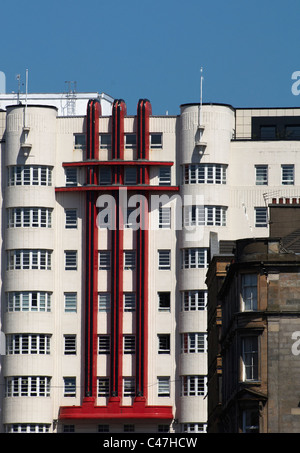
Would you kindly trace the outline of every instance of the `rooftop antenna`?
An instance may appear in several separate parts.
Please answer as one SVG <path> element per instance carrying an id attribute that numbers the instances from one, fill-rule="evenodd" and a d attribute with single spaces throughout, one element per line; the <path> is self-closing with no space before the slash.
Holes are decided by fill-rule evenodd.
<path id="1" fill-rule="evenodd" d="M 26 121 L 27 105 L 28 89 L 28 69 L 26 69 L 26 73 L 25 90 L 25 102 L 24 119 L 24 128 L 28 127 L 27 126 Z"/>
<path id="2" fill-rule="evenodd" d="M 200 100 L 199 109 L 198 124 L 199 128 L 202 124 L 202 116 L 201 118 L 202 112 L 202 100 L 203 82 L 203 77 L 202 72 L 203 74 L 203 69 L 201 66 L 200 72 L 201 76 L 200 77 Z"/>

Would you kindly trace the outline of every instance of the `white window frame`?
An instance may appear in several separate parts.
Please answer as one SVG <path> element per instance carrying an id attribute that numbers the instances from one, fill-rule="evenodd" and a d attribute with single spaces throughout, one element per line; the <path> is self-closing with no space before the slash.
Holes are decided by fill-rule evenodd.
<path id="1" fill-rule="evenodd" d="M 64 397 L 76 397 L 76 377 L 63 377 L 64 385 Z"/>
<path id="2" fill-rule="evenodd" d="M 255 165 L 255 179 L 256 185 L 268 185 L 268 165 L 262 164 L 258 165 Z"/>
<path id="3" fill-rule="evenodd" d="M 132 149 L 136 148 L 137 144 L 137 138 L 136 133 L 132 132 L 133 133 L 125 133 L 125 149 Z"/>
<path id="4" fill-rule="evenodd" d="M 136 340 L 135 335 L 131 334 L 124 334 L 123 337 L 123 348 L 124 354 L 135 354 L 136 350 Z"/>
<path id="5" fill-rule="evenodd" d="M 159 291 L 158 294 L 158 311 L 161 312 L 170 312 L 171 310 L 171 292 L 163 291 Z M 168 301 L 167 299 L 168 304 L 165 304 L 164 301 L 164 296 L 167 296 Z"/>
<path id="6" fill-rule="evenodd" d="M 68 229 L 77 229 L 78 223 L 77 225 L 78 220 L 77 209 L 75 208 L 67 208 L 69 209 L 65 209 L 65 228 Z"/>
<path id="7" fill-rule="evenodd" d="M 70 168 L 65 168 L 65 181 L 66 187 L 78 186 L 78 173 L 77 168 L 73 167 L 68 167 Z"/>
<path id="8" fill-rule="evenodd" d="M 136 251 L 134 250 L 124 250 L 124 270 L 135 270 L 136 266 Z"/>
<path id="9" fill-rule="evenodd" d="M 5 396 L 8 397 L 50 397 L 50 389 L 51 377 L 43 376 L 11 376 L 5 378 Z"/>
<path id="10" fill-rule="evenodd" d="M 76 313 L 77 311 L 77 293 L 75 292 L 65 292 L 64 295 L 64 309 L 65 313 Z"/>
<path id="11" fill-rule="evenodd" d="M 171 270 L 171 250 L 167 249 L 162 249 L 164 250 L 158 250 L 158 269 L 161 270 Z"/>
<path id="12" fill-rule="evenodd" d="M 241 336 L 241 344 L 242 352 L 241 350 L 242 368 L 242 378 L 243 382 L 253 381 L 257 382 L 259 379 L 259 366 L 258 362 L 259 354 L 259 340 L 258 335 L 250 335 L 246 336 Z"/>
<path id="13" fill-rule="evenodd" d="M 160 206 L 159 209 L 159 229 L 170 229 L 171 227 L 171 207 L 166 207 Z"/>
<path id="14" fill-rule="evenodd" d="M 78 149 L 82 150 L 86 149 L 86 134 L 82 133 L 75 133 L 74 136 L 74 149 Z"/>
<path id="15" fill-rule="evenodd" d="M 135 389 L 135 385 L 136 385 L 134 377 L 124 377 L 123 380 L 123 397 L 134 397 L 136 392 Z"/>
<path id="16" fill-rule="evenodd" d="M 227 165 L 221 164 L 185 164 L 183 167 L 183 184 L 226 184 Z"/>
<path id="17" fill-rule="evenodd" d="M 17 207 L 15 208 L 8 208 L 8 228 L 20 228 L 51 228 L 52 224 L 51 220 L 53 208 L 24 207 Z"/>
<path id="18" fill-rule="evenodd" d="M 187 249 L 182 249 L 182 269 L 206 269 L 208 266 L 208 259 L 209 249 L 207 248 L 185 248 Z"/>
<path id="19" fill-rule="evenodd" d="M 16 249 L 14 250 L 7 250 L 7 270 L 51 270 L 51 260 L 52 250 L 27 249 Z"/>
<path id="20" fill-rule="evenodd" d="M 169 166 L 162 166 L 160 167 L 159 168 L 159 186 L 170 186 L 171 184 L 171 167 Z"/>
<path id="21" fill-rule="evenodd" d="M 75 250 L 65 250 L 65 270 L 68 271 L 76 271 L 77 269 L 77 251 Z"/>
<path id="22" fill-rule="evenodd" d="M 181 307 L 181 311 L 199 311 L 206 310 L 207 308 L 207 290 L 188 290 L 182 292 Z"/>
<path id="23" fill-rule="evenodd" d="M 202 332 L 189 332 L 187 333 L 181 333 L 181 353 L 206 353 L 207 351 L 207 334 Z"/>
<path id="24" fill-rule="evenodd" d="M 46 355 L 50 354 L 50 335 L 44 334 L 29 334 L 22 333 L 18 334 L 12 334 L 6 335 L 6 355 L 27 354 L 39 354 Z"/>
<path id="25" fill-rule="evenodd" d="M 7 292 L 7 312 L 31 311 L 46 312 L 51 312 L 51 299 L 52 293 L 35 291 L 31 292 L 25 291 L 19 292 Z"/>
<path id="26" fill-rule="evenodd" d="M 123 298 L 124 302 L 124 312 L 134 312 L 136 309 L 136 293 L 134 292 L 124 292 Z"/>
<path id="27" fill-rule="evenodd" d="M 111 294 L 108 292 L 99 292 L 98 295 L 98 311 L 101 312 L 109 313 L 110 312 L 111 304 Z"/>
<path id="28" fill-rule="evenodd" d="M 109 271 L 111 268 L 111 252 L 107 250 L 100 250 L 99 253 L 99 270 L 104 270 Z"/>
<path id="29" fill-rule="evenodd" d="M 162 149 L 163 147 L 163 134 L 158 132 L 154 133 L 150 133 L 150 148 L 153 149 Z"/>
<path id="30" fill-rule="evenodd" d="M 226 206 L 218 206 L 208 205 L 204 206 L 194 205 L 189 206 L 183 206 L 184 222 L 184 226 L 226 226 L 227 208 Z"/>
<path id="31" fill-rule="evenodd" d="M 111 134 L 109 133 L 100 133 L 99 136 L 99 143 L 100 149 L 111 149 L 112 144 L 111 143 Z"/>
<path id="32" fill-rule="evenodd" d="M 110 382 L 109 377 L 98 377 L 97 380 L 97 396 L 100 397 L 109 397 Z"/>
<path id="33" fill-rule="evenodd" d="M 111 354 L 110 353 L 110 346 L 111 348 L 110 339 L 110 335 L 106 334 L 99 334 L 98 337 L 98 354 L 105 355 Z"/>
<path id="34" fill-rule="evenodd" d="M 255 212 L 255 227 L 260 228 L 266 228 L 268 225 L 268 211 L 267 207 L 256 207 L 254 208 Z"/>
<path id="35" fill-rule="evenodd" d="M 258 279 L 257 274 L 251 273 L 253 274 L 241 274 L 241 293 L 242 311 L 256 311 L 258 306 Z"/>
<path id="36" fill-rule="evenodd" d="M 171 339 L 170 334 L 166 333 L 162 333 L 164 334 L 159 334 L 157 335 L 158 339 L 158 354 L 167 354 L 169 355 L 171 351 L 170 352 L 171 344 Z"/>
<path id="37" fill-rule="evenodd" d="M 47 166 L 25 165 L 9 166 L 8 169 L 8 186 L 30 185 L 39 186 L 52 186 L 52 171 L 53 167 Z"/>
<path id="38" fill-rule="evenodd" d="M 185 376 L 181 376 L 181 396 L 204 396 L 206 393 L 207 381 L 207 377 L 202 375 L 183 375 Z"/>
<path id="39" fill-rule="evenodd" d="M 285 164 L 281 165 L 281 181 L 282 185 L 294 185 L 295 183 L 295 168 L 294 164 Z"/>
<path id="40" fill-rule="evenodd" d="M 77 353 L 77 346 L 76 342 L 77 342 L 76 334 L 65 334 L 64 337 L 64 355 L 76 355 Z"/>
<path id="41" fill-rule="evenodd" d="M 158 397 L 170 397 L 170 377 L 168 376 L 159 376 L 157 377 L 158 387 Z"/>

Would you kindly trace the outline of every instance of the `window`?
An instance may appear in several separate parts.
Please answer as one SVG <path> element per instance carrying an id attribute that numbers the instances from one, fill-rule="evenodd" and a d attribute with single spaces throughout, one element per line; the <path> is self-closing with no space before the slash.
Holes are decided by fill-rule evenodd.
<path id="1" fill-rule="evenodd" d="M 170 186 L 171 184 L 171 168 L 167 166 L 163 166 L 159 168 L 159 185 L 162 186 Z"/>
<path id="2" fill-rule="evenodd" d="M 135 432 L 135 425 L 133 424 L 124 424 L 123 430 L 128 433 L 129 432 Z"/>
<path id="3" fill-rule="evenodd" d="M 17 424 L 5 425 L 6 431 L 4 432 L 9 433 L 34 433 L 32 432 L 39 433 L 45 433 L 50 431 L 50 424 L 37 424 L 29 423 L 31 424 L 19 423 L 21 424 Z"/>
<path id="4" fill-rule="evenodd" d="M 243 419 L 243 433 L 258 433 L 259 431 L 259 413 L 258 409 L 247 409 L 242 412 Z"/>
<path id="5" fill-rule="evenodd" d="M 73 251 L 67 250 L 69 251 L 65 251 L 65 270 L 77 270 L 77 251 Z"/>
<path id="6" fill-rule="evenodd" d="M 162 133 L 150 133 L 150 148 L 153 149 L 161 149 L 162 147 Z"/>
<path id="7" fill-rule="evenodd" d="M 183 211 L 184 213 L 184 226 L 226 226 L 226 219 L 227 207 L 221 206 L 198 206 L 194 205 L 192 206 L 185 206 Z"/>
<path id="8" fill-rule="evenodd" d="M 258 380 L 258 336 L 246 336 L 242 338 L 242 377 L 243 381 L 254 381 Z"/>
<path id="9" fill-rule="evenodd" d="M 7 253 L 7 270 L 36 270 L 51 270 L 51 259 L 52 251 L 44 250 L 16 249 L 18 250 L 9 250 Z"/>
<path id="10" fill-rule="evenodd" d="M 124 354 L 135 354 L 135 336 L 133 335 L 124 335 Z"/>
<path id="11" fill-rule="evenodd" d="M 136 252 L 131 250 L 128 250 L 124 251 L 124 269 L 127 270 L 134 270 L 136 266 Z"/>
<path id="12" fill-rule="evenodd" d="M 159 292 L 158 295 L 158 311 L 163 312 L 170 312 L 171 309 L 170 304 L 170 292 Z"/>
<path id="13" fill-rule="evenodd" d="M 205 376 L 195 375 L 192 375 L 188 376 L 181 376 L 181 396 L 204 396 L 206 392 L 206 378 Z"/>
<path id="14" fill-rule="evenodd" d="M 170 377 L 158 377 L 158 397 L 170 397 Z"/>
<path id="15" fill-rule="evenodd" d="M 98 397 L 108 397 L 109 395 L 109 378 L 103 377 L 99 378 L 98 379 Z"/>
<path id="16" fill-rule="evenodd" d="M 110 293 L 106 292 L 102 292 L 98 294 L 98 308 L 99 312 L 106 312 L 106 313 L 110 312 Z"/>
<path id="17" fill-rule="evenodd" d="M 158 334 L 158 353 L 161 354 L 170 354 L 170 334 Z"/>
<path id="18" fill-rule="evenodd" d="M 99 425 L 98 426 L 98 432 L 100 433 L 109 432 L 109 425 L 107 424 L 101 424 Z"/>
<path id="19" fill-rule="evenodd" d="M 76 229 L 77 227 L 77 209 L 65 209 L 65 228 L 68 229 Z"/>
<path id="20" fill-rule="evenodd" d="M 299 140 L 300 138 L 300 125 L 291 125 L 285 127 L 285 137 L 286 139 L 295 140 Z"/>
<path id="21" fill-rule="evenodd" d="M 50 384 L 51 378 L 43 376 L 16 376 L 11 377 L 5 377 L 5 397 L 19 397 L 23 396 L 32 397 L 50 397 Z"/>
<path id="22" fill-rule="evenodd" d="M 282 172 L 282 184 L 285 185 L 293 185 L 294 183 L 294 165 L 283 165 L 281 166 Z"/>
<path id="23" fill-rule="evenodd" d="M 128 292 L 124 293 L 124 311 L 127 312 L 134 312 L 136 307 L 136 294 L 133 292 Z"/>
<path id="24" fill-rule="evenodd" d="M 76 168 L 70 167 L 71 168 L 66 168 L 65 170 L 66 186 L 77 186 L 78 181 L 77 180 L 77 170 Z"/>
<path id="25" fill-rule="evenodd" d="M 41 292 L 8 292 L 7 295 L 7 311 L 10 312 L 26 311 L 30 311 L 51 312 L 51 293 Z"/>
<path id="26" fill-rule="evenodd" d="M 203 268 L 207 268 L 208 266 L 208 249 L 204 248 L 190 248 L 186 249 L 182 249 L 182 268 L 184 269 Z"/>
<path id="27" fill-rule="evenodd" d="M 125 148 L 129 149 L 131 148 L 135 148 L 136 146 L 136 134 L 132 133 L 126 133 L 125 136 Z"/>
<path id="28" fill-rule="evenodd" d="M 131 377 L 125 377 L 127 378 L 123 378 L 123 396 L 126 397 L 134 397 L 135 395 L 135 378 Z"/>
<path id="29" fill-rule="evenodd" d="M 206 424 L 202 423 L 183 423 L 181 426 L 181 432 L 189 433 L 193 433 L 206 432 Z"/>
<path id="30" fill-rule="evenodd" d="M 181 352 L 184 353 L 203 353 L 207 352 L 207 335 L 204 333 L 185 333 L 181 334 Z"/>
<path id="31" fill-rule="evenodd" d="M 64 335 L 64 354 L 67 355 L 76 355 L 76 335 Z"/>
<path id="32" fill-rule="evenodd" d="M 74 139 L 74 145 L 75 149 L 81 149 L 81 150 L 85 149 L 86 145 L 86 135 L 84 134 L 75 134 Z"/>
<path id="33" fill-rule="evenodd" d="M 110 251 L 99 251 L 99 269 L 102 270 L 110 270 Z"/>
<path id="34" fill-rule="evenodd" d="M 129 167 L 125 168 L 125 184 L 128 185 L 135 185 L 137 182 L 137 171 L 136 167 Z"/>
<path id="35" fill-rule="evenodd" d="M 276 126 L 261 126 L 260 129 L 260 138 L 263 140 L 271 140 L 276 138 L 276 130 L 277 130 Z"/>
<path id="36" fill-rule="evenodd" d="M 169 207 L 160 207 L 159 210 L 159 229 L 170 228 L 171 226 L 171 208 Z"/>
<path id="37" fill-rule="evenodd" d="M 76 397 L 76 377 L 65 377 L 63 378 L 64 382 L 64 397 Z"/>
<path id="38" fill-rule="evenodd" d="M 8 186 L 25 185 L 52 186 L 52 167 L 44 166 L 32 166 L 28 165 L 26 166 L 14 166 L 8 167 Z"/>
<path id="39" fill-rule="evenodd" d="M 126 222 L 124 225 L 125 228 L 134 228 L 136 227 L 139 216 L 140 211 L 139 208 L 131 208 L 127 207 L 127 217 Z"/>
<path id="40" fill-rule="evenodd" d="M 74 425 L 66 424 L 68 425 L 63 425 L 63 433 L 75 433 L 75 425 Z"/>
<path id="41" fill-rule="evenodd" d="M 98 338 L 98 354 L 110 354 L 110 336 L 108 335 L 99 335 Z"/>
<path id="42" fill-rule="evenodd" d="M 102 185 L 111 185 L 112 183 L 112 174 L 111 167 L 103 166 L 104 167 L 100 167 L 99 174 L 99 184 Z"/>
<path id="43" fill-rule="evenodd" d="M 67 313 L 76 313 L 77 311 L 77 293 L 75 292 L 66 292 L 68 293 L 64 293 L 64 311 Z"/>
<path id="44" fill-rule="evenodd" d="M 196 311 L 205 310 L 207 306 L 207 291 L 205 290 L 192 290 L 190 291 L 185 291 L 182 293 L 181 306 L 181 310 L 184 311 Z"/>
<path id="45" fill-rule="evenodd" d="M 170 427 L 169 425 L 161 424 L 159 426 L 158 424 L 157 432 L 162 433 L 169 433 L 170 431 Z"/>
<path id="46" fill-rule="evenodd" d="M 160 250 L 158 251 L 159 257 L 159 270 L 170 270 L 171 268 L 171 251 L 169 250 Z"/>
<path id="47" fill-rule="evenodd" d="M 242 286 L 242 294 L 241 292 L 243 306 L 242 307 L 243 311 L 253 311 L 257 310 L 257 275 L 255 274 L 244 274 L 241 276 L 242 280 L 241 284 Z"/>
<path id="48" fill-rule="evenodd" d="M 256 207 L 255 210 L 255 227 L 267 227 L 268 225 L 268 215 L 267 208 L 265 207 Z"/>
<path id="49" fill-rule="evenodd" d="M 48 208 L 37 208 L 22 207 L 18 208 L 8 208 L 8 227 L 12 228 L 13 227 L 17 228 L 20 227 L 24 228 L 29 227 L 51 228 L 52 209 Z"/>
<path id="50" fill-rule="evenodd" d="M 100 133 L 100 149 L 110 149 L 111 147 L 111 134 Z"/>
<path id="51" fill-rule="evenodd" d="M 186 164 L 183 168 L 183 184 L 226 184 L 226 176 L 227 166 L 220 164 Z"/>
<path id="52" fill-rule="evenodd" d="M 268 185 L 268 165 L 257 165 L 255 166 L 256 178 L 256 185 Z"/>
<path id="53" fill-rule="evenodd" d="M 50 335 L 40 334 L 11 334 L 6 336 L 6 355 L 13 354 L 50 354 Z"/>

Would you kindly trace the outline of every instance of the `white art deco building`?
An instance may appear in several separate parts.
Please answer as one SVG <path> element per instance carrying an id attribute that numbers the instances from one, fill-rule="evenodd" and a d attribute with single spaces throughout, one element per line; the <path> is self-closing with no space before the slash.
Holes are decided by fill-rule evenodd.
<path id="1" fill-rule="evenodd" d="M 220 241 L 268 235 L 268 202 L 275 197 L 299 197 L 300 171 L 300 109 L 236 109 L 229 105 L 204 104 L 200 110 L 198 104 L 181 105 L 179 116 L 155 116 L 148 99 L 138 100 L 136 116 L 128 116 L 122 99 L 111 101 L 111 114 L 103 113 L 100 99 L 92 99 L 87 102 L 85 114 L 80 116 L 59 116 L 57 107 L 31 103 L 6 105 L 0 115 L 2 212 L 1 223 L 1 330 L 5 339 L 5 355 L 1 355 L 1 430 L 8 432 L 205 432 L 207 420 L 207 302 L 205 280 L 208 263 L 214 250 L 209 244 L 214 232 Z"/>

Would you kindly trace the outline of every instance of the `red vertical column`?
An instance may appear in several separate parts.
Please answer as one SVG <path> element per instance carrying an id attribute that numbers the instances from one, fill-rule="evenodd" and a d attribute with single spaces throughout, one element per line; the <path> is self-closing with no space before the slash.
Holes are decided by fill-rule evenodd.
<path id="1" fill-rule="evenodd" d="M 86 249 L 85 264 L 85 275 L 86 279 L 85 298 L 85 381 L 84 394 L 85 398 L 96 398 L 97 354 L 97 303 L 98 247 L 98 231 L 96 223 L 97 214 L 96 209 L 96 196 L 94 192 L 87 191 L 86 200 L 86 234 L 85 245 Z M 101 108 L 98 100 L 90 100 L 87 109 L 87 128 L 86 139 L 87 159 L 98 159 L 99 147 L 99 117 L 101 113 Z M 97 184 L 97 174 L 92 167 L 88 167 L 86 173 L 86 184 Z"/>
<path id="2" fill-rule="evenodd" d="M 110 389 L 110 401 L 120 400 L 122 393 L 122 365 L 123 343 L 123 218 L 123 214 L 120 204 L 120 198 L 119 191 L 115 190 L 113 194 L 115 201 L 115 214 L 114 219 L 115 223 L 114 228 L 111 232 L 111 256 L 112 260 L 111 265 L 111 333 L 110 378 L 111 382 Z M 112 159 L 120 160 L 124 160 L 124 118 L 127 112 L 126 105 L 123 100 L 115 100 L 113 105 L 112 114 Z M 114 170 L 113 183 L 119 185 L 123 184 L 123 166 L 113 166 Z"/>
<path id="3" fill-rule="evenodd" d="M 137 270 L 136 271 L 136 369 L 136 397 L 147 399 L 148 349 L 148 290 L 149 284 L 148 280 L 149 252 L 149 212 L 148 208 L 149 196 L 147 194 L 141 197 L 140 210 L 140 228 L 136 233 Z M 149 160 L 150 139 L 149 128 L 149 120 L 152 110 L 150 102 L 146 99 L 142 99 L 138 101 L 137 112 L 137 158 L 140 160 Z M 147 166 L 141 166 L 139 173 L 139 184 L 149 184 L 149 171 Z"/>

